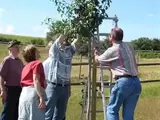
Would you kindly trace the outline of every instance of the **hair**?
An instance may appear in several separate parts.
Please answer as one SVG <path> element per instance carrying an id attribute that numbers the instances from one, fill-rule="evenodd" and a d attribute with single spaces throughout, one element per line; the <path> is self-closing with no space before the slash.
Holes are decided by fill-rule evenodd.
<path id="1" fill-rule="evenodd" d="M 25 61 L 28 62 L 28 63 L 36 60 L 36 54 L 37 48 L 33 45 L 27 45 L 24 49 L 22 53 L 23 56 Z"/>
<path id="2" fill-rule="evenodd" d="M 111 30 L 111 34 L 116 41 L 122 41 L 123 39 L 123 30 L 120 28 L 114 28 Z"/>

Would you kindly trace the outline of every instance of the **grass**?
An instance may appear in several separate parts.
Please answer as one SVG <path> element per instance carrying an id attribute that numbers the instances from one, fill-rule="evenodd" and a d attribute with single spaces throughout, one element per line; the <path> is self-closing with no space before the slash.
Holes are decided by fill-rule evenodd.
<path id="1" fill-rule="evenodd" d="M 160 110 L 160 92 L 159 87 L 160 89 L 160 84 L 158 83 L 154 83 L 150 84 L 146 83 L 147 84 L 143 84 L 143 88 L 142 93 L 135 112 L 135 120 L 151 120 L 151 119 L 155 120 L 159 120 L 160 116 L 158 113 Z M 82 96 L 81 89 L 85 86 L 78 86 L 76 87 L 72 87 L 72 94 L 69 100 L 67 112 L 67 120 L 80 120 L 81 108 L 82 107 L 78 104 L 81 100 L 81 94 Z M 158 66 L 148 66 L 144 67 L 139 67 L 140 77 L 141 80 L 151 80 L 160 79 L 160 67 Z M 82 80 L 78 79 L 79 73 L 79 66 L 73 66 L 72 69 L 72 82 L 79 82 Z M 0 45 L 0 61 L 4 60 L 3 59 L 8 53 L 7 49 L 5 45 Z M 41 47 L 42 48 L 38 48 L 41 54 L 41 59 L 42 61 L 46 59 L 48 55 L 48 54 L 47 50 Z M 152 63 L 159 62 L 160 60 L 160 59 L 141 59 L 140 58 L 139 63 Z M 88 72 L 88 67 L 86 66 L 82 66 L 82 70 L 81 75 L 83 76 L 87 76 Z M 97 107 L 100 109 L 102 109 L 102 104 L 100 99 L 97 99 Z M 97 113 L 97 120 L 103 120 L 103 114 L 99 113 Z M 79 62 L 79 59 L 74 57 L 73 62 Z M 105 71 L 105 76 L 106 76 L 110 73 L 107 71 Z M 83 59 L 83 62 L 86 62 L 87 60 L 88 59 Z M 98 72 L 97 74 L 97 81 L 98 79 Z"/>
<path id="2" fill-rule="evenodd" d="M 22 43 L 26 43 L 32 39 L 39 38 L 45 40 L 45 38 L 39 37 L 23 36 L 19 35 L 10 35 L 4 34 L 0 34 L 0 39 L 2 36 L 2 38 L 15 39 L 22 42 Z"/>

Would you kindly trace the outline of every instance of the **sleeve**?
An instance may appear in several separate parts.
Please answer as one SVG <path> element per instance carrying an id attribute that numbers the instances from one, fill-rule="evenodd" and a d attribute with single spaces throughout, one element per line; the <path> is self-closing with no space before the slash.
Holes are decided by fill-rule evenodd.
<path id="1" fill-rule="evenodd" d="M 59 42 L 61 38 L 61 36 L 59 36 L 54 42 L 50 48 L 49 51 L 49 56 L 54 57 L 55 57 L 55 52 L 56 54 L 58 47 L 59 49 L 60 42 Z"/>
<path id="2" fill-rule="evenodd" d="M 71 43 L 71 49 L 72 55 L 74 55 L 76 51 L 75 43 L 73 46 Z"/>
<path id="3" fill-rule="evenodd" d="M 5 79 L 6 75 L 7 76 L 9 68 L 9 60 L 8 59 L 4 59 L 1 64 L 0 67 L 0 74 L 5 81 Z"/>
<path id="4" fill-rule="evenodd" d="M 47 60 L 49 59 L 46 60 L 42 63 L 43 65 L 45 77 L 46 80 L 48 77 L 48 73 L 49 65 L 47 64 L 49 64 Z"/>
<path id="5" fill-rule="evenodd" d="M 115 56 L 114 50 L 113 50 L 110 48 L 109 48 L 101 55 L 97 57 L 99 58 L 97 58 L 100 63 L 107 62 L 111 62 L 119 58 L 117 57 L 119 56 Z"/>
<path id="6" fill-rule="evenodd" d="M 39 74 L 45 71 L 43 71 L 43 66 L 41 62 L 39 62 L 33 66 L 33 74 Z"/>

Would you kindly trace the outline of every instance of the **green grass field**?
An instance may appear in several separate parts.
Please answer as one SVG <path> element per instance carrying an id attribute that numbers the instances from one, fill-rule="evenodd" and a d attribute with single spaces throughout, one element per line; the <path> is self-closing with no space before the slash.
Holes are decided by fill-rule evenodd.
<path id="1" fill-rule="evenodd" d="M 150 83 L 152 84 L 147 83 L 145 84 L 143 84 L 143 90 L 139 101 L 135 112 L 135 120 L 159 120 L 160 116 L 158 113 L 160 110 L 160 87 L 160 83 Z M 67 120 L 80 120 L 81 108 L 82 107 L 78 104 L 81 100 L 81 88 L 82 90 L 83 86 L 78 86 L 76 87 L 72 87 L 72 94 L 69 100 L 69 102 L 67 112 Z M 139 67 L 140 75 L 140 79 L 143 80 L 153 80 L 160 79 L 160 66 L 148 66 L 144 67 Z M 73 66 L 72 69 L 72 82 L 79 82 L 82 81 L 78 79 L 79 73 L 79 66 L 77 67 Z M 4 60 L 3 59 L 8 53 L 6 46 L 2 45 L 0 45 L 0 61 Z M 48 55 L 48 53 L 46 49 L 44 48 L 39 48 L 40 53 L 42 58 L 41 59 L 42 61 L 46 59 Z M 143 63 L 152 63 L 159 62 L 160 60 L 160 59 L 148 59 L 150 60 L 144 59 L 142 59 L 138 62 Z M 82 66 L 82 70 L 81 74 L 84 76 L 87 76 L 88 71 L 88 67 L 86 66 Z M 97 107 L 101 109 L 102 109 L 101 99 L 97 99 Z M 103 114 L 99 113 L 97 113 L 97 120 L 103 120 Z M 80 61 L 77 57 L 73 59 L 73 62 L 78 62 Z M 105 73 L 106 77 L 109 73 L 107 70 Z M 83 59 L 83 62 L 86 62 L 87 60 L 88 59 Z M 98 77 L 98 72 L 97 75 Z"/>
<path id="2" fill-rule="evenodd" d="M 4 38 L 11 39 L 15 39 L 22 42 L 22 43 L 26 43 L 32 39 L 34 39 L 37 38 L 35 39 L 39 38 L 45 40 L 45 38 L 38 37 L 24 36 L 16 35 L 12 35 L 0 34 L 0 39 L 1 37 Z"/>

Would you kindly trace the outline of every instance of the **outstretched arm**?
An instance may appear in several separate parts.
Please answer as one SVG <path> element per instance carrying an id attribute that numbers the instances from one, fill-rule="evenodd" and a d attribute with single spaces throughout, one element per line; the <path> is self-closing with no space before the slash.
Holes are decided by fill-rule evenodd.
<path id="1" fill-rule="evenodd" d="M 64 36 L 61 34 L 54 42 L 51 46 L 49 50 L 49 56 L 54 57 L 54 56 L 56 52 L 59 47 L 59 45 L 63 42 Z"/>
<path id="2" fill-rule="evenodd" d="M 114 51 L 110 48 L 108 49 L 102 54 L 100 56 L 97 50 L 94 51 L 95 61 L 101 63 L 101 64 L 111 62 L 117 59 L 119 59 L 117 58 L 119 57 L 114 55 Z"/>
<path id="3" fill-rule="evenodd" d="M 73 42 L 71 44 L 72 47 L 75 53 L 76 49 L 77 44 L 76 46 L 78 39 L 79 41 L 80 37 L 81 36 L 77 35 L 77 38 L 73 40 Z"/>

